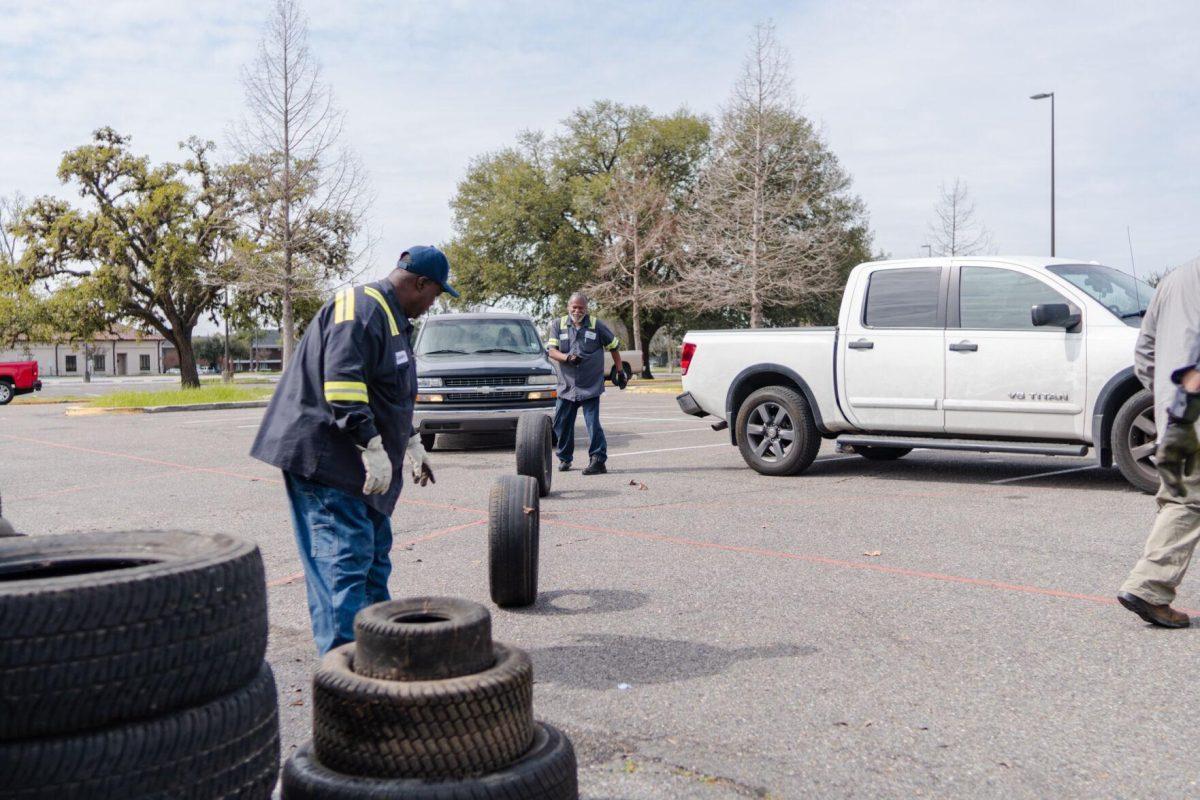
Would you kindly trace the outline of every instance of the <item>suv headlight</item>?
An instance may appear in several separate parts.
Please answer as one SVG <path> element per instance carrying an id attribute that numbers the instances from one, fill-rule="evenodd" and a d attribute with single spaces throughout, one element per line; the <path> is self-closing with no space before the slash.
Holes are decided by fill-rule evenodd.
<path id="1" fill-rule="evenodd" d="M 438 377 L 418 377 L 417 384 L 419 388 L 437 388 L 443 386 L 443 379 Z"/>
<path id="2" fill-rule="evenodd" d="M 549 374 L 547 375 L 532 375 L 528 377 L 527 382 L 530 385 L 552 385 L 557 383 L 557 377 L 553 374 Z"/>

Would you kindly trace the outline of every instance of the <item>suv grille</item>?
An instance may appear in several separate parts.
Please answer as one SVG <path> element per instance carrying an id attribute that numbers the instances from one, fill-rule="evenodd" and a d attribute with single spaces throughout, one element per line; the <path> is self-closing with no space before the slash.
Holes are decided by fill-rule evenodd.
<path id="1" fill-rule="evenodd" d="M 527 399 L 527 393 L 523 391 L 510 391 L 506 392 L 469 392 L 449 394 L 445 395 L 446 402 L 451 403 L 465 401 L 492 401 L 523 400 Z"/>
<path id="2" fill-rule="evenodd" d="M 502 376 L 462 377 L 450 377 L 444 378 L 444 386 L 451 387 L 496 386 L 524 386 L 527 381 L 526 375 L 506 375 Z"/>

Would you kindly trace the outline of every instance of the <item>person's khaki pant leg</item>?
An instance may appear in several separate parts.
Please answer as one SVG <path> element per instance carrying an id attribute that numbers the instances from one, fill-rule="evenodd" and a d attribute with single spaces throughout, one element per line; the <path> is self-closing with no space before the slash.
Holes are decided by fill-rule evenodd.
<path id="1" fill-rule="evenodd" d="M 1173 603 L 1176 588 L 1183 579 L 1200 536 L 1200 473 L 1188 476 L 1186 483 L 1186 497 L 1175 496 L 1162 485 L 1157 495 L 1159 510 L 1142 556 L 1120 589 L 1135 595 L 1152 604 L 1160 605 Z"/>

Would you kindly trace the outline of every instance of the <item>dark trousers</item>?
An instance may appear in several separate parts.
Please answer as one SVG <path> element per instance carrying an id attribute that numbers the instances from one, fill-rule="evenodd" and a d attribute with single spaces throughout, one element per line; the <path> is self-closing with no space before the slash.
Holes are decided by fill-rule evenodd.
<path id="1" fill-rule="evenodd" d="M 557 440 L 557 454 L 560 461 L 569 463 L 573 460 L 574 444 L 574 431 L 577 412 L 582 409 L 590 441 L 589 446 L 589 458 L 604 463 L 607 458 L 607 444 L 604 432 L 599 419 L 599 405 L 600 397 L 596 397 L 585 401 L 574 401 L 558 398 L 552 423 Z"/>
<path id="2" fill-rule="evenodd" d="M 285 471 L 284 476 L 300 559 L 304 569 L 314 640 L 321 655 L 338 646 L 354 640 L 353 619 L 361 608 L 390 599 L 387 583 L 391 568 L 392 527 L 390 519 L 367 505 L 363 500 L 336 489 L 312 482 Z"/>

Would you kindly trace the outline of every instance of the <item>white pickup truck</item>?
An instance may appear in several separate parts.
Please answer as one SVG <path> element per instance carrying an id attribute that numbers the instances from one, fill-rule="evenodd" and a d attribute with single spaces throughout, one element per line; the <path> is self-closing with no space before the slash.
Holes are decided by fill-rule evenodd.
<path id="1" fill-rule="evenodd" d="M 683 392 L 677 399 L 684 413 L 721 418 L 714 429 L 728 429 L 748 465 L 764 475 L 793 475 L 806 469 L 815 460 L 823 438 L 836 440 L 838 449 L 872 460 L 896 460 L 916 448 L 1005 453 L 1082 456 L 1094 449 L 1102 466 L 1116 465 L 1129 482 L 1146 492 L 1156 491 L 1158 481 L 1152 460 L 1156 439 L 1152 396 L 1136 379 L 1132 365 L 1137 331 L 1153 289 L 1123 272 L 1093 263 L 1041 258 L 991 257 L 884 261 L 861 264 L 849 275 L 836 327 L 687 332 L 682 350 Z"/>

